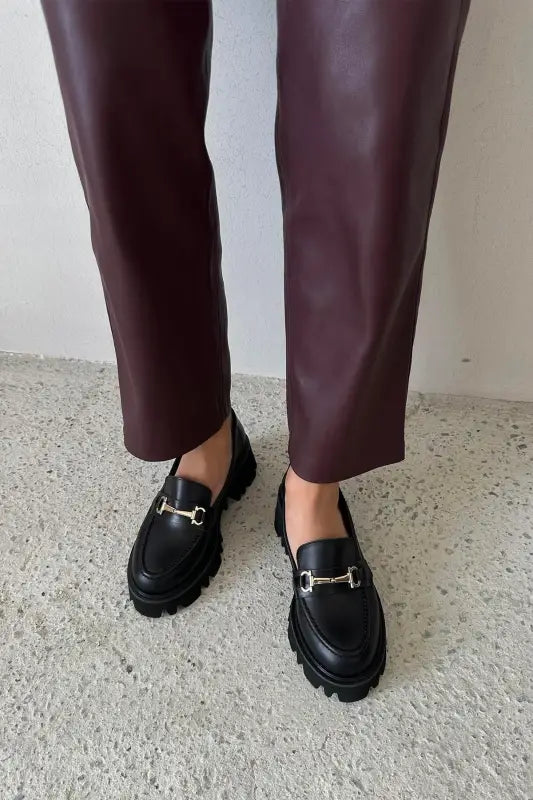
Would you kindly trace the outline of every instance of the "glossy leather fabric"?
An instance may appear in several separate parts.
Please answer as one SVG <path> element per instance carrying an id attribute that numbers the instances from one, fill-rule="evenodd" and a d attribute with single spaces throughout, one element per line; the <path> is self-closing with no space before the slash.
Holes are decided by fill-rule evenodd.
<path id="1" fill-rule="evenodd" d="M 339 480 L 403 458 L 404 413 L 427 232 L 445 134 L 457 54 L 469 6 L 468 0 L 278 0 L 278 62 L 279 96 L 276 139 L 284 215 L 289 449 L 292 465 L 302 477 L 319 482 Z M 210 2 L 43 0 L 74 150 L 90 212 L 93 243 L 102 278 L 117 353 L 126 445 L 133 454 L 148 460 L 168 459 L 197 445 L 217 429 L 229 412 L 230 368 L 215 189 L 204 137 L 212 31 Z"/>
<path id="2" fill-rule="evenodd" d="M 348 586 L 320 586 L 308 594 L 296 591 L 295 614 L 302 637 L 317 661 L 332 674 L 347 676 L 362 672 L 369 667 L 375 657 L 380 637 L 380 609 L 378 597 L 374 584 L 370 584 L 352 591 Z M 361 561 L 361 556 L 356 542 L 353 538 L 314 541 L 300 548 L 298 554 L 298 565 L 300 569 L 317 569 L 323 574 L 342 575 L 349 566 Z"/>
<path id="3" fill-rule="evenodd" d="M 73 149 L 90 212 L 92 242 L 100 270 L 117 356 L 126 446 L 134 455 L 147 460 L 168 460 L 191 449 L 213 434 L 229 414 L 230 367 L 226 331 L 226 307 L 221 273 L 217 205 L 212 171 L 203 136 L 208 93 L 212 28 L 210 3 L 154 0 L 45 0 L 43 6 L 51 37 Z"/>
<path id="4" fill-rule="evenodd" d="M 143 593 L 156 597 L 172 591 L 179 594 L 180 587 L 190 585 L 198 575 L 205 571 L 206 565 L 221 545 L 220 518 L 229 497 L 234 497 L 236 489 L 244 491 L 239 474 L 250 452 L 250 442 L 240 422 L 232 411 L 232 458 L 226 482 L 214 504 L 211 505 L 211 492 L 205 485 L 176 475 L 180 459 L 176 460 L 160 491 L 156 496 L 142 524 L 131 552 L 128 574 L 130 582 Z M 184 510 L 192 510 L 197 505 L 207 510 L 200 524 L 192 525 L 189 518 L 166 512 L 158 515 L 157 508 L 162 497 L 173 507 Z"/>
<path id="5" fill-rule="evenodd" d="M 365 674 L 370 673 L 369 684 L 374 685 L 373 680 L 382 670 L 386 635 L 379 597 L 373 581 L 372 572 L 361 551 L 350 512 L 343 494 L 339 491 L 339 510 L 342 516 L 347 534 L 345 538 L 315 540 L 299 546 L 295 560 L 290 549 L 285 523 L 285 486 L 283 481 L 278 492 L 275 526 L 290 559 L 293 572 L 294 596 L 291 606 L 290 617 L 302 655 L 315 666 L 315 670 L 324 671 L 332 684 L 351 678 L 355 684 Z M 350 567 L 357 567 L 358 584 L 356 588 L 344 583 L 318 585 L 308 592 L 300 588 L 300 571 L 310 570 L 319 577 L 332 577 L 345 575 Z"/>
<path id="6" fill-rule="evenodd" d="M 445 133 L 454 68 L 468 3 L 446 0 L 279 0 L 279 99 L 277 137 L 279 166 L 283 191 L 286 269 L 288 405 L 291 464 L 302 477 L 319 482 L 342 479 L 403 458 L 405 405 L 428 224 Z"/>

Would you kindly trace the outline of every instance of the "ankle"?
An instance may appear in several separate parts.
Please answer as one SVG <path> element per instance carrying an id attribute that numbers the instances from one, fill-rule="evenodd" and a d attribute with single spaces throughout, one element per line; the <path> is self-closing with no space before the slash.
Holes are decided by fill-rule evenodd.
<path id="1" fill-rule="evenodd" d="M 340 538 L 347 535 L 343 520 L 338 507 L 339 491 L 339 483 L 319 484 L 306 481 L 298 476 L 290 467 L 285 478 L 285 518 L 287 534 L 292 553 L 295 559 L 300 546 L 309 542 L 321 539 Z"/>
<path id="2" fill-rule="evenodd" d="M 337 507 L 338 501 L 339 483 L 317 483 L 309 482 L 297 475 L 297 473 L 290 466 L 285 479 L 285 484 L 286 496 L 297 503 L 302 504 L 310 508 L 324 508 L 330 506 Z"/>
<path id="3" fill-rule="evenodd" d="M 201 483 L 209 488 L 212 493 L 212 503 L 216 498 L 225 482 L 231 462 L 232 452 L 232 440 L 231 417 L 229 415 L 216 433 L 200 445 L 182 456 L 177 471 L 177 476 Z"/>

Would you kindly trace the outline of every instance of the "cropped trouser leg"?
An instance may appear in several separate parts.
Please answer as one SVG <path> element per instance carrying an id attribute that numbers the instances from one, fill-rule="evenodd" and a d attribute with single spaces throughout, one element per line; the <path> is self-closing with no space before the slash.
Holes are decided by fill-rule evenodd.
<path id="1" fill-rule="evenodd" d="M 203 136 L 209 84 L 212 30 L 211 3 L 206 0 L 175 2 L 152 0 L 43 0 L 65 107 L 71 141 L 89 209 L 93 247 L 100 270 L 117 357 L 126 446 L 134 455 L 147 460 L 166 460 L 190 450 L 215 433 L 229 412 L 230 366 L 227 342 L 226 306 L 220 267 L 220 248 L 217 206 L 212 170 Z"/>
<path id="2" fill-rule="evenodd" d="M 446 129 L 455 64 L 469 2 L 459 0 L 278 0 L 279 43 L 278 58 L 279 94 L 276 141 L 283 200 L 286 278 L 287 384 L 291 463 L 302 477 L 323 483 L 338 480 L 402 459 L 406 394 L 428 226 Z M 229 362 L 215 190 L 204 138 L 211 41 L 211 4 L 206 0 L 170 2 L 163 0 L 43 0 L 65 105 L 72 144 L 90 212 L 93 243 L 102 278 L 117 353 L 126 445 L 133 454 L 148 460 L 168 459 L 199 444 L 218 428 L 229 411 Z"/>
<path id="3" fill-rule="evenodd" d="M 457 53 L 468 9 L 466 0 L 278 0 L 279 47 L 278 54 L 279 99 L 277 125 L 277 149 L 284 208 L 289 444 L 291 464 L 299 475 L 314 482 L 333 482 L 403 459 L 405 404 L 428 226 L 446 128 Z"/>

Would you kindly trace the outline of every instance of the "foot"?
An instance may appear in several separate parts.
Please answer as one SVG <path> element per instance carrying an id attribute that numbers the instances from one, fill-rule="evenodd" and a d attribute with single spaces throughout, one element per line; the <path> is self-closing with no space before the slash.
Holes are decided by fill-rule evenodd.
<path id="1" fill-rule="evenodd" d="M 292 552 L 286 520 L 286 502 L 285 481 L 279 489 L 275 518 L 275 528 L 291 561 L 294 594 L 290 609 L 288 634 L 290 643 L 304 669 L 305 676 L 316 687 L 322 686 L 327 696 L 336 693 L 341 701 L 349 702 L 362 699 L 372 687 L 376 686 L 385 667 L 386 655 L 386 640 L 385 625 L 379 597 L 373 583 L 372 573 L 361 551 L 349 509 L 341 491 L 337 496 L 338 510 L 346 533 L 340 537 L 323 536 L 318 540 L 309 539 L 299 547 L 296 559 Z"/>
<path id="2" fill-rule="evenodd" d="M 182 456 L 178 465 L 176 475 L 187 480 L 192 480 L 209 488 L 211 492 L 211 502 L 214 503 L 225 483 L 231 463 L 232 453 L 232 430 L 231 415 L 229 415 L 217 432 L 202 444 Z"/>
<path id="3" fill-rule="evenodd" d="M 228 503 L 228 498 L 239 499 L 255 477 L 256 465 L 249 440 L 233 411 L 229 423 L 229 464 L 226 455 L 225 429 L 195 451 L 185 466 L 180 459 L 176 460 L 160 491 L 154 499 L 137 536 L 128 565 L 128 579 L 130 595 L 136 609 L 146 616 L 159 617 L 163 610 L 173 614 L 179 606 L 187 606 L 199 597 L 202 587 L 206 587 L 220 566 L 222 549 L 221 516 Z M 206 457 L 206 451 L 213 453 L 214 463 L 210 464 Z"/>
<path id="4" fill-rule="evenodd" d="M 292 554 L 295 559 L 299 547 L 303 544 L 321 539 L 333 539 L 348 536 L 339 508 L 339 483 L 322 484 L 312 483 L 299 477 L 290 466 L 285 479 L 285 511 L 287 536 Z"/>

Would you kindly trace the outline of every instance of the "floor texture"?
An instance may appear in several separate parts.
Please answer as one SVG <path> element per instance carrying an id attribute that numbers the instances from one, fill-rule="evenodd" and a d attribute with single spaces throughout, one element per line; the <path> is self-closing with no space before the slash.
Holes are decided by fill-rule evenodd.
<path id="1" fill-rule="evenodd" d="M 150 620 L 136 614 L 127 596 L 125 565 L 136 528 L 165 473 L 165 465 L 140 463 L 123 451 L 114 367 L 95 364 L 14 356 L 0 356 L 0 549 L 0 795 L 3 800 L 143 800 L 147 798 L 238 800 L 349 798 L 444 800 L 522 800 L 533 796 L 531 764 L 532 694 L 533 405 L 416 395 L 409 400 L 406 462 L 347 482 L 345 489 L 385 607 L 390 661 L 378 689 L 360 704 L 344 705 L 307 685 L 285 637 L 290 591 L 290 568 L 271 528 L 276 488 L 287 460 L 283 381 L 236 376 L 233 401 L 248 429 L 259 464 L 258 478 L 243 501 L 232 505 L 224 520 L 225 549 L 222 570 L 197 603 L 173 617 Z"/>

